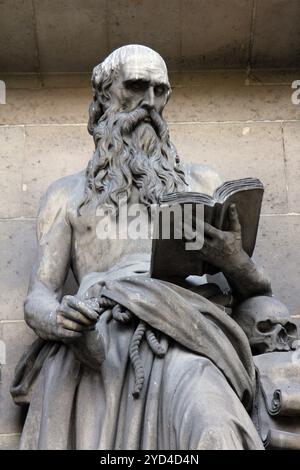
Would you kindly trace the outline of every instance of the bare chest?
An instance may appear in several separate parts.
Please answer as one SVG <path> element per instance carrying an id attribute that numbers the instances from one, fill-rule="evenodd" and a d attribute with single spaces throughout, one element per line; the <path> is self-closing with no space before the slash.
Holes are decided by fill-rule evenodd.
<path id="1" fill-rule="evenodd" d="M 119 225 L 119 220 L 97 213 L 92 209 L 79 216 L 73 217 L 72 224 L 72 239 L 71 252 L 72 266 L 76 274 L 79 281 L 87 274 L 91 272 L 98 272 L 107 271 L 122 260 L 132 255 L 147 253 L 151 252 L 152 240 L 148 237 L 146 238 L 144 233 L 137 231 L 130 232 L 127 221 L 126 231 L 123 224 Z"/>

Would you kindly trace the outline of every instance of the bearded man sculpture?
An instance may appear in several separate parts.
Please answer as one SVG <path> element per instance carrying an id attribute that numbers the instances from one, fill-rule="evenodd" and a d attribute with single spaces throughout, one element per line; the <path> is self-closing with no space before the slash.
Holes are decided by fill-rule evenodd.
<path id="1" fill-rule="evenodd" d="M 16 403 L 29 405 L 21 440 L 21 449 L 262 449 L 262 443 L 249 415 L 255 390 L 255 370 L 247 337 L 240 327 L 214 299 L 214 294 L 203 284 L 198 290 L 187 285 L 149 278 L 151 240 L 101 239 L 97 236 L 97 208 L 106 206 L 118 211 L 120 199 L 125 197 L 128 207 L 137 202 L 147 207 L 158 202 L 162 195 L 176 191 L 199 191 L 211 194 L 221 181 L 214 172 L 199 165 L 182 165 L 174 147 L 170 142 L 167 125 L 162 114 L 171 92 L 166 66 L 162 58 L 154 51 L 144 46 L 129 45 L 115 51 L 94 69 L 92 78 L 93 94 L 88 129 L 94 138 L 95 151 L 85 171 L 59 180 L 51 185 L 41 203 L 37 229 L 39 249 L 25 305 L 25 320 L 39 337 L 19 363 L 11 392 Z M 271 295 L 271 286 L 267 278 L 242 249 L 238 218 L 234 205 L 229 212 L 229 230 L 224 233 L 206 224 L 204 245 L 199 255 L 222 270 L 238 303 L 256 295 L 265 298 Z M 75 296 L 63 296 L 63 286 L 70 266 L 80 287 Z"/>

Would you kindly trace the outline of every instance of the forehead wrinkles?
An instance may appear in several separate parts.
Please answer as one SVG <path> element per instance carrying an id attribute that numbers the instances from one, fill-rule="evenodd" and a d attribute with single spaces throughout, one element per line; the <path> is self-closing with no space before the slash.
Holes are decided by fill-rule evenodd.
<path id="1" fill-rule="evenodd" d="M 162 83 L 169 85 L 168 75 L 166 66 L 164 62 L 160 56 L 153 51 L 143 53 L 140 51 L 138 52 L 132 52 L 128 54 L 121 60 L 119 65 L 121 74 L 124 75 L 124 79 L 146 79 L 150 81 L 154 81 Z"/>
<path id="2" fill-rule="evenodd" d="M 147 81 L 166 84 L 169 87 L 169 82 L 167 73 L 160 68 L 158 64 L 140 63 L 134 64 L 130 63 L 126 63 L 121 66 L 120 71 L 123 79 L 127 80 L 132 79 L 136 80 L 141 79 L 147 80 Z"/>

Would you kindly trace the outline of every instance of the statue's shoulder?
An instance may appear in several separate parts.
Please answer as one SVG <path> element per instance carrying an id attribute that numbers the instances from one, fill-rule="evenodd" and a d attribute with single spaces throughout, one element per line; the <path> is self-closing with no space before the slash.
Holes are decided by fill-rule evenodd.
<path id="1" fill-rule="evenodd" d="M 68 211 L 68 207 L 74 206 L 78 200 L 82 197 L 84 193 L 85 177 L 85 171 L 83 171 L 70 175 L 61 178 L 53 182 L 48 188 L 41 201 L 40 210 L 46 207 L 51 208 L 58 210 L 64 208 Z"/>
<path id="2" fill-rule="evenodd" d="M 195 163 L 185 163 L 184 168 L 187 182 L 189 186 L 189 191 L 200 192 L 207 194 L 212 195 L 216 188 L 222 184 L 222 180 L 219 173 L 213 168 L 208 165 L 201 164 Z"/>

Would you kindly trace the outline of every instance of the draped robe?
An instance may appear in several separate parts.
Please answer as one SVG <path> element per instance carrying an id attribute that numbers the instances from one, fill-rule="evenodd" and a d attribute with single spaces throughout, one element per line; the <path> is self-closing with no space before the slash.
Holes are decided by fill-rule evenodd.
<path id="1" fill-rule="evenodd" d="M 89 274 L 82 281 L 77 295 L 84 299 L 104 295 L 129 309 L 137 319 L 143 321 L 157 332 L 160 341 L 167 351 L 163 358 L 155 356 L 146 342 L 142 343 L 140 354 L 145 374 L 145 379 L 139 398 L 133 398 L 134 372 L 129 357 L 129 347 L 134 331 L 133 323 L 122 324 L 114 320 L 107 322 L 108 310 L 101 316 L 95 329 L 84 334 L 83 340 L 71 345 L 38 339 L 20 361 L 12 387 L 12 394 L 16 403 L 28 403 L 29 408 L 21 439 L 22 449 L 213 449 L 262 449 L 262 443 L 248 413 L 255 393 L 255 371 L 248 342 L 244 333 L 229 315 L 204 296 L 167 282 L 151 279 L 149 275 L 149 254 L 140 257 L 130 257 L 107 272 Z"/>

